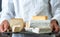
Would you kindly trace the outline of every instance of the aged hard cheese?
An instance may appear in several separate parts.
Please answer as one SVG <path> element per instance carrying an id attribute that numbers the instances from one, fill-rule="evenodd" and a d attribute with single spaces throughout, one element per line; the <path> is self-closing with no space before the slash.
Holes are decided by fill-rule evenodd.
<path id="1" fill-rule="evenodd" d="M 24 23 L 22 18 L 15 18 L 13 19 L 12 19 L 9 21 L 10 25 L 11 29 L 12 27 L 12 32 L 18 32 L 22 31 L 22 30 L 24 27 Z"/>
<path id="2" fill-rule="evenodd" d="M 20 27 L 22 27 L 20 25 L 16 25 L 12 27 L 12 32 L 20 32 L 21 31 Z"/>
<path id="3" fill-rule="evenodd" d="M 49 18 L 46 16 L 34 16 L 33 15 L 32 20 L 47 20 Z"/>

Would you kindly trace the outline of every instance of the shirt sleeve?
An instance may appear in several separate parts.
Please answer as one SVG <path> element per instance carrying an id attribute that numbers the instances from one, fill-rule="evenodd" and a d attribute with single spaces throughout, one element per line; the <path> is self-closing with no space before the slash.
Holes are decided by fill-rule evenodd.
<path id="1" fill-rule="evenodd" d="M 50 2 L 52 7 L 52 11 L 53 17 L 52 19 L 56 19 L 58 22 L 59 24 L 60 20 L 60 0 L 51 0 Z"/>
<path id="2" fill-rule="evenodd" d="M 0 24 L 1 24 L 3 20 L 8 20 L 14 17 L 14 8 L 12 0 L 2 0 L 2 11 L 0 20 Z"/>

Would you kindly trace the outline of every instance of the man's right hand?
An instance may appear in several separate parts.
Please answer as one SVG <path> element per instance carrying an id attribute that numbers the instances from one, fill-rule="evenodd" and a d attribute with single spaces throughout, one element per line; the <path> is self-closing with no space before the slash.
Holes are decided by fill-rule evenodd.
<path id="1" fill-rule="evenodd" d="M 7 31 L 7 30 L 10 26 L 8 21 L 6 20 L 5 20 L 1 23 L 0 28 L 0 32 L 4 32 Z"/>

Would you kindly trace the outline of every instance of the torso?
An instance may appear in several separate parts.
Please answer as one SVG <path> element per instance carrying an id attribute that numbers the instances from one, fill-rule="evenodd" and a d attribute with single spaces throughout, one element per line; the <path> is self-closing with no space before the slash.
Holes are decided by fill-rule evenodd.
<path id="1" fill-rule="evenodd" d="M 38 15 L 39 16 L 48 16 L 50 20 L 50 17 L 48 9 L 48 0 L 44 1 L 45 0 L 14 0 L 15 7 L 16 17 L 17 18 L 23 18 L 25 20 L 31 20 L 31 17 L 34 16 Z M 18 13 L 17 14 L 17 12 L 18 12 Z"/>

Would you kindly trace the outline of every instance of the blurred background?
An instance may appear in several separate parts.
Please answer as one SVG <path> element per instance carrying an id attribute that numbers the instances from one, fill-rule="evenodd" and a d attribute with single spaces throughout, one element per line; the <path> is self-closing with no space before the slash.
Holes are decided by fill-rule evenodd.
<path id="1" fill-rule="evenodd" d="M 0 0 L 0 13 L 2 10 L 2 0 Z"/>
<path id="2" fill-rule="evenodd" d="M 0 0 L 0 17 L 1 17 L 2 5 L 2 0 Z"/>

